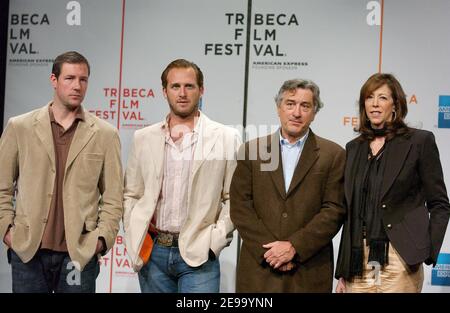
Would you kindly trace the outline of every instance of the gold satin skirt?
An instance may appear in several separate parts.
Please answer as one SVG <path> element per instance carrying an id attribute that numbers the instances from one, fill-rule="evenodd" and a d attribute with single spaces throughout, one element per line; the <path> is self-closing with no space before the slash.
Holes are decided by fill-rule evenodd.
<path id="1" fill-rule="evenodd" d="M 366 246 L 364 238 L 364 261 L 363 278 L 355 278 L 350 281 L 346 281 L 346 292 L 355 293 L 420 293 L 422 289 L 424 278 L 423 264 L 412 267 L 408 266 L 390 243 L 389 242 L 388 264 L 381 268 L 376 262 L 373 264 L 368 264 L 368 260 L 369 248 Z"/>

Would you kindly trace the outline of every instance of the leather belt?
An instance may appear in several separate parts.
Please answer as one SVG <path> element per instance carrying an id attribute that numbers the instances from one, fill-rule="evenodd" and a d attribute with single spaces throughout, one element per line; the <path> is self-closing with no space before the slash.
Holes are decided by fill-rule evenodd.
<path id="1" fill-rule="evenodd" d="M 178 243 L 179 233 L 168 232 L 166 231 L 161 231 L 157 230 L 157 234 L 155 239 L 156 243 L 162 246 L 169 247 L 178 247 Z"/>

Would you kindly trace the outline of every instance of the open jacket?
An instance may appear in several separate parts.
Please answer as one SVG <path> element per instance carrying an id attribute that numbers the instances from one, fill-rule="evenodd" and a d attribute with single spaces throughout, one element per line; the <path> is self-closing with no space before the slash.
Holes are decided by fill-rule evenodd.
<path id="1" fill-rule="evenodd" d="M 68 252 L 77 269 L 81 269 L 93 257 L 99 237 L 104 237 L 108 251 L 114 244 L 123 210 L 122 202 L 123 188 L 123 177 L 120 156 L 120 140 L 117 130 L 107 123 L 85 111 L 85 121 L 80 121 L 74 134 L 67 159 L 64 175 L 63 197 L 64 207 L 64 226 Z M 47 106 L 10 119 L 0 140 L 0 234 L 3 238 L 11 224 L 12 249 L 25 263 L 32 259 L 40 245 L 46 224 L 55 183 L 56 167 L 54 146 L 48 107 L 50 102 Z"/>
<path id="2" fill-rule="evenodd" d="M 433 133 L 424 130 L 412 129 L 408 134 L 394 137 L 388 150 L 385 170 L 380 197 L 381 212 L 384 229 L 391 243 L 408 265 L 414 265 L 424 262 L 435 265 L 445 234 L 450 214 L 450 208 L 438 152 Z M 342 277 L 348 279 L 352 245 L 351 238 L 352 226 L 351 219 L 353 187 L 353 181 L 356 175 L 352 170 L 352 164 L 355 160 L 359 145 L 368 145 L 367 141 L 357 138 L 346 144 L 347 156 L 345 175 L 345 194 L 347 210 L 347 214 L 342 233 L 335 277 Z"/>
<path id="3" fill-rule="evenodd" d="M 343 176 L 345 157 L 344 149 L 332 142 L 317 136 L 310 130 L 287 193 L 284 185 L 279 132 L 247 142 L 240 152 L 245 154 L 245 160 L 240 157 L 231 185 L 231 217 L 243 241 L 238 264 L 237 279 L 237 292 L 331 292 L 333 277 L 333 251 L 332 240 L 340 228 L 345 214 L 343 203 Z M 262 245 L 279 240 L 289 240 L 298 254 L 298 267 L 292 271 L 283 273 L 272 269 L 265 261 L 263 255 L 267 250 Z"/>
<path id="4" fill-rule="evenodd" d="M 194 162 L 188 185 L 188 214 L 186 220 L 181 229 L 178 243 L 181 256 L 187 264 L 194 267 L 199 266 L 207 261 L 210 248 L 218 258 L 222 249 L 228 245 L 231 241 L 234 228 L 229 215 L 229 187 L 236 164 L 237 149 L 241 142 L 240 136 L 236 130 L 217 123 L 207 118 L 205 114 L 201 113 L 198 122 L 200 124 L 199 135 L 194 152 Z M 139 255 L 151 220 L 155 212 L 162 187 L 164 167 L 165 137 L 161 130 L 164 121 L 135 132 L 132 148 L 129 157 L 125 177 L 124 212 L 125 242 L 134 270 L 138 272 L 144 263 Z"/>

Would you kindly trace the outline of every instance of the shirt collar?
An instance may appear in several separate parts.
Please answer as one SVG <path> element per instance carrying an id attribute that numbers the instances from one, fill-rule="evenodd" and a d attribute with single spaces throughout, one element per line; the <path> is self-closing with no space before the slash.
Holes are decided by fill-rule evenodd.
<path id="1" fill-rule="evenodd" d="M 279 129 L 280 141 L 280 145 L 283 146 L 287 146 L 291 147 L 298 146 L 302 146 L 306 140 L 309 134 L 309 128 L 307 131 L 305 135 L 297 140 L 296 142 L 292 143 L 291 143 L 286 139 L 282 136 L 281 128 Z"/>
<path id="2" fill-rule="evenodd" d="M 190 134 L 192 135 L 195 140 L 197 138 L 200 131 L 201 126 L 203 118 L 203 115 L 199 109 L 199 114 L 196 118 L 195 120 L 195 124 L 194 128 Z M 169 141 L 170 137 L 170 129 L 169 124 L 170 118 L 170 114 L 168 114 L 165 119 L 163 124 L 161 126 L 161 130 L 164 134 L 167 143 Z"/>
<path id="3" fill-rule="evenodd" d="M 75 120 L 78 120 L 85 121 L 85 114 L 83 108 L 80 106 L 79 106 L 76 111 Z M 56 122 L 53 111 L 53 106 L 52 108 L 53 103 L 51 103 L 48 108 L 49 112 L 50 121 L 52 122 Z"/>

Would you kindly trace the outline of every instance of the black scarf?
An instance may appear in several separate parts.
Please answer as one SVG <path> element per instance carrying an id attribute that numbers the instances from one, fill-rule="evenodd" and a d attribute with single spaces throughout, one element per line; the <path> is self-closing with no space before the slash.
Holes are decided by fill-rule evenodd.
<path id="1" fill-rule="evenodd" d="M 373 132 L 375 137 L 382 137 L 386 135 L 387 131 L 387 127 L 385 125 L 383 128 L 379 129 L 375 129 L 371 127 L 371 129 Z"/>
<path id="2" fill-rule="evenodd" d="M 350 268 L 350 277 L 358 276 L 361 277 L 363 272 L 363 262 L 364 254 L 363 240 L 364 238 L 363 233 L 365 231 L 366 243 L 369 247 L 369 253 L 368 262 L 374 261 L 383 266 L 388 263 L 388 253 L 389 241 L 383 227 L 381 216 L 380 202 L 382 182 L 389 148 L 389 142 L 386 142 L 377 155 L 373 156 L 369 148 L 369 142 L 359 145 L 355 161 L 353 164 L 352 173 L 356 174 L 353 187 L 354 191 L 352 201 L 351 213 L 352 235 L 352 246 Z"/>

